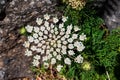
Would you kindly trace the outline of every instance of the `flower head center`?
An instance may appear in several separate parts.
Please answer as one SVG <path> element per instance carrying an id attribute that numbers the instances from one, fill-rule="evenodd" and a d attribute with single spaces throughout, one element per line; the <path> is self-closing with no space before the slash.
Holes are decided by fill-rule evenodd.
<path id="1" fill-rule="evenodd" d="M 51 40 L 50 44 L 52 47 L 55 43 L 56 45 L 56 40 Z"/>

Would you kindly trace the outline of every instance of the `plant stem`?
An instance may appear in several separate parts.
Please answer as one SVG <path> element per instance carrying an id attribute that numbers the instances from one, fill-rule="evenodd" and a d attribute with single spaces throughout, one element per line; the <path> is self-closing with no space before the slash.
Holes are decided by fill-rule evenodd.
<path id="1" fill-rule="evenodd" d="M 110 77 L 108 71 L 106 71 L 106 72 L 108 79 L 109 80 L 110 80 Z"/>

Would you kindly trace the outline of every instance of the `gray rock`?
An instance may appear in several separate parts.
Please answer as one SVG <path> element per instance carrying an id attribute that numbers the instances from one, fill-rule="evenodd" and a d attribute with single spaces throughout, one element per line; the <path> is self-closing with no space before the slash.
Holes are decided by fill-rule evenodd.
<path id="1" fill-rule="evenodd" d="M 5 72 L 2 70 L 0 70 L 0 80 L 4 80 Z"/>

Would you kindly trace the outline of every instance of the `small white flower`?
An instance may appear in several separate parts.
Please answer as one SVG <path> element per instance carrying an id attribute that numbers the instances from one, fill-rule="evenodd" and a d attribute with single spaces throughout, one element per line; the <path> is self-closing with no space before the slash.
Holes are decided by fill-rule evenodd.
<path id="1" fill-rule="evenodd" d="M 62 30 L 59 35 L 63 36 L 65 34 Z"/>
<path id="2" fill-rule="evenodd" d="M 64 26 L 64 24 L 62 23 L 60 24 L 59 25 L 59 29 L 63 28 Z"/>
<path id="3" fill-rule="evenodd" d="M 49 43 L 47 40 L 46 45 L 50 47 L 49 45 L 50 41 Z"/>
<path id="4" fill-rule="evenodd" d="M 58 48 L 55 50 L 59 53 L 60 53 L 60 49 Z"/>
<path id="5" fill-rule="evenodd" d="M 46 57 L 45 55 L 42 59 L 42 61 L 47 61 L 48 59 L 47 55 Z"/>
<path id="6" fill-rule="evenodd" d="M 46 20 L 44 24 L 45 27 L 49 27 L 49 24 Z"/>
<path id="7" fill-rule="evenodd" d="M 47 36 L 48 32 L 47 30 L 46 30 L 44 30 L 44 34 L 46 34 Z"/>
<path id="8" fill-rule="evenodd" d="M 56 27 L 55 26 L 54 31 L 58 31 L 58 28 Z"/>
<path id="9" fill-rule="evenodd" d="M 61 40 L 64 41 L 65 41 L 65 37 L 62 37 Z"/>
<path id="10" fill-rule="evenodd" d="M 74 42 L 73 41 L 73 38 L 69 38 L 68 41 L 70 43 Z"/>
<path id="11" fill-rule="evenodd" d="M 63 54 L 67 54 L 67 52 L 64 48 L 63 50 L 61 50 L 62 55 Z"/>
<path id="12" fill-rule="evenodd" d="M 73 26 L 71 25 L 73 24 L 69 25 L 68 24 L 67 29 L 69 31 L 71 31 Z"/>
<path id="13" fill-rule="evenodd" d="M 50 49 L 50 45 L 47 45 L 46 49 Z"/>
<path id="14" fill-rule="evenodd" d="M 44 44 L 46 42 L 43 40 L 42 39 L 41 44 Z"/>
<path id="15" fill-rule="evenodd" d="M 57 44 L 53 44 L 53 47 L 56 48 L 57 46 Z"/>
<path id="16" fill-rule="evenodd" d="M 60 43 L 58 43 L 57 46 L 59 48 L 61 48 L 62 44 Z"/>
<path id="17" fill-rule="evenodd" d="M 53 59 L 52 57 L 51 62 L 52 65 L 56 63 L 56 59 L 54 57 Z"/>
<path id="18" fill-rule="evenodd" d="M 24 28 L 28 31 L 27 32 L 31 33 L 33 29 L 33 26 L 28 25 Z"/>
<path id="19" fill-rule="evenodd" d="M 65 45 L 69 42 L 66 41 L 61 42 Z"/>
<path id="20" fill-rule="evenodd" d="M 34 38 L 38 38 L 38 34 L 36 33 L 34 33 L 33 36 Z"/>
<path id="21" fill-rule="evenodd" d="M 57 54 L 57 52 L 55 50 L 53 53 L 53 56 L 56 56 Z"/>
<path id="22" fill-rule="evenodd" d="M 44 16 L 45 21 L 46 20 L 50 19 L 50 15 L 46 14 Z"/>
<path id="23" fill-rule="evenodd" d="M 70 36 L 71 35 L 67 34 L 63 36 L 66 38 L 69 38 Z"/>
<path id="24" fill-rule="evenodd" d="M 62 16 L 62 21 L 65 22 L 67 21 L 68 17 Z"/>
<path id="25" fill-rule="evenodd" d="M 75 62 L 79 63 L 83 63 L 83 57 L 80 55 L 79 55 L 75 58 Z"/>
<path id="26" fill-rule="evenodd" d="M 78 51 L 83 51 L 85 47 L 82 42 L 78 42 L 80 43 L 76 46 Z"/>
<path id="27" fill-rule="evenodd" d="M 77 39 L 78 38 L 78 34 L 73 34 L 72 37 L 73 39 Z"/>
<path id="28" fill-rule="evenodd" d="M 52 28 L 50 31 L 53 35 L 54 31 Z"/>
<path id="29" fill-rule="evenodd" d="M 61 31 L 65 32 L 65 28 L 61 28 Z"/>
<path id="30" fill-rule="evenodd" d="M 51 23 L 50 27 L 53 29 L 55 26 Z"/>
<path id="31" fill-rule="evenodd" d="M 39 61 L 34 59 L 32 63 L 34 67 L 35 65 L 36 67 L 39 66 Z"/>
<path id="32" fill-rule="evenodd" d="M 64 60 L 65 64 L 70 65 L 71 65 L 71 60 L 69 58 L 65 58 Z"/>
<path id="33" fill-rule="evenodd" d="M 45 50 L 41 50 L 41 54 L 45 54 Z"/>
<path id="34" fill-rule="evenodd" d="M 39 43 L 39 40 L 38 39 L 34 39 L 34 43 L 37 44 Z"/>
<path id="35" fill-rule="evenodd" d="M 41 37 L 38 38 L 40 42 L 42 40 L 44 39 Z"/>
<path id="36" fill-rule="evenodd" d="M 42 51 L 41 48 L 37 48 L 36 51 L 36 52 L 40 53 Z"/>
<path id="37" fill-rule="evenodd" d="M 23 45 L 25 48 L 29 48 L 30 44 L 30 42 L 29 41 L 25 41 Z"/>
<path id="38" fill-rule="evenodd" d="M 73 50 L 69 50 L 68 53 L 70 55 L 74 55 L 75 54 Z"/>
<path id="39" fill-rule="evenodd" d="M 33 51 L 35 51 L 37 49 L 36 46 L 33 45 L 33 47 L 32 45 L 30 49 Z"/>
<path id="40" fill-rule="evenodd" d="M 43 32 L 40 31 L 38 34 L 40 35 L 38 36 L 43 36 Z"/>
<path id="41" fill-rule="evenodd" d="M 68 48 L 70 49 L 73 49 L 74 47 L 74 45 L 72 44 L 68 44 Z"/>
<path id="42" fill-rule="evenodd" d="M 81 47 L 77 47 L 78 52 L 79 51 L 83 51 L 85 47 L 86 46 L 79 46 Z"/>
<path id="43" fill-rule="evenodd" d="M 46 45 L 43 45 L 42 48 L 43 50 L 46 49 Z"/>
<path id="44" fill-rule="evenodd" d="M 74 26 L 74 31 L 76 32 L 80 30 L 78 27 L 79 26 Z"/>
<path id="45" fill-rule="evenodd" d="M 61 55 L 57 55 L 56 58 L 56 59 L 61 60 L 62 56 L 61 58 Z"/>
<path id="46" fill-rule="evenodd" d="M 50 27 L 49 26 L 45 28 L 48 29 L 46 30 L 50 31 Z"/>
<path id="47" fill-rule="evenodd" d="M 82 33 L 79 38 L 82 42 L 83 41 L 86 39 L 86 35 L 83 34 L 85 33 Z"/>
<path id="48" fill-rule="evenodd" d="M 46 50 L 46 54 L 49 55 L 50 54 L 50 50 Z"/>
<path id="49" fill-rule="evenodd" d="M 52 48 L 51 46 L 50 51 L 53 52 L 54 50 L 53 46 Z"/>
<path id="50" fill-rule="evenodd" d="M 44 35 L 43 38 L 45 39 L 49 38 L 48 37 Z"/>
<path id="51" fill-rule="evenodd" d="M 74 46 L 76 47 L 80 45 L 80 42 L 76 41 L 75 43 L 74 41 Z"/>
<path id="52" fill-rule="evenodd" d="M 43 45 L 40 43 L 39 42 L 37 46 L 40 47 Z"/>
<path id="53" fill-rule="evenodd" d="M 49 64 L 45 62 L 43 64 L 45 69 L 46 67 L 46 70 L 49 66 Z"/>
<path id="54" fill-rule="evenodd" d="M 38 33 L 39 31 L 39 27 L 34 27 L 34 32 Z"/>
<path id="55" fill-rule="evenodd" d="M 62 37 L 58 35 L 57 38 L 58 39 Z M 55 38 L 56 38 L 56 37 L 55 36 Z"/>
<path id="56" fill-rule="evenodd" d="M 42 25 L 40 28 L 41 31 L 44 31 L 45 29 L 44 25 L 43 27 Z"/>
<path id="57" fill-rule="evenodd" d="M 48 55 L 48 59 L 51 59 L 53 57 L 52 54 L 49 53 Z"/>
<path id="58" fill-rule="evenodd" d="M 60 20 L 56 17 L 54 17 L 53 20 L 54 23 L 56 23 Z"/>
<path id="59" fill-rule="evenodd" d="M 61 43 L 61 40 L 57 40 L 57 43 Z"/>
<path id="60" fill-rule="evenodd" d="M 42 57 L 39 55 L 35 55 L 33 58 L 37 60 L 38 60 Z"/>
<path id="61" fill-rule="evenodd" d="M 71 30 L 67 30 L 66 33 L 68 35 L 72 34 L 71 33 Z"/>
<path id="62" fill-rule="evenodd" d="M 32 36 L 28 36 L 28 40 L 30 43 L 34 41 L 34 38 Z"/>
<path id="63" fill-rule="evenodd" d="M 63 45 L 62 46 L 63 51 L 65 49 L 66 51 L 67 47 Z"/>
<path id="64" fill-rule="evenodd" d="M 32 51 L 31 51 L 27 49 L 25 52 L 25 55 L 29 57 L 30 56 L 32 56 Z"/>
<path id="65" fill-rule="evenodd" d="M 55 31 L 55 35 L 58 35 L 59 32 L 57 31 Z"/>
<path id="66" fill-rule="evenodd" d="M 43 20 L 41 18 L 37 18 L 36 21 L 37 24 L 40 25 L 41 25 Z"/>
<path id="67" fill-rule="evenodd" d="M 56 68 L 58 72 L 60 72 L 63 66 L 62 65 L 58 65 L 57 68 Z"/>

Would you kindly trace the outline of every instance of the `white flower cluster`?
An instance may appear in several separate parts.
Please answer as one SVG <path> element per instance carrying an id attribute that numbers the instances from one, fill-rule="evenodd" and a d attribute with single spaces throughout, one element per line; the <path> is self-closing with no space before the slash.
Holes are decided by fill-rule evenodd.
<path id="1" fill-rule="evenodd" d="M 76 62 L 77 63 L 81 63 L 83 62 L 83 58 L 80 54 L 76 56 L 75 51 L 79 51 L 79 52 L 83 51 L 85 47 L 82 42 L 83 41 L 86 39 L 86 35 L 83 33 L 80 35 L 76 33 L 81 30 L 76 26 L 72 26 L 72 24 L 67 26 L 65 29 L 64 24 L 67 21 L 68 17 L 62 16 L 61 20 L 63 20 L 60 23 L 60 19 L 57 17 L 51 16 L 47 14 L 46 13 L 43 17 L 43 20 L 42 18 L 38 18 L 37 17 L 36 22 L 38 26 L 32 26 L 28 25 L 25 27 L 27 32 L 32 34 L 26 38 L 29 40 L 24 43 L 24 47 L 26 48 L 25 55 L 28 56 L 33 56 L 33 63 L 32 61 L 33 66 L 40 66 L 38 65 L 43 64 L 46 69 L 47 67 L 48 69 L 49 65 L 53 65 L 57 63 L 57 62 L 64 61 L 65 64 L 70 65 L 71 65 L 72 61 Z M 64 65 L 58 64 L 58 65 L 56 69 L 58 70 L 56 71 L 60 71 L 63 66 Z M 49 21 L 52 20 L 52 22 Z"/>

